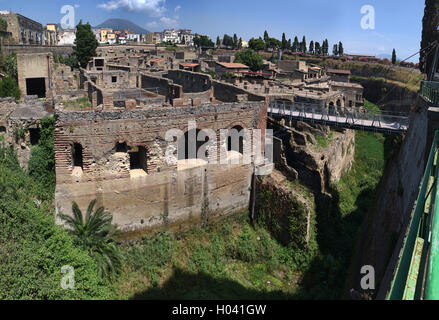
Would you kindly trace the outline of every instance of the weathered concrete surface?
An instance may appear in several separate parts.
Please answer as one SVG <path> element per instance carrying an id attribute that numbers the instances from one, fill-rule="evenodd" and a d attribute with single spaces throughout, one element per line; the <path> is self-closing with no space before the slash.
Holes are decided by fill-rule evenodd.
<path id="1" fill-rule="evenodd" d="M 254 163 L 238 165 L 219 165 L 214 162 L 216 147 L 227 148 L 227 137 L 220 136 L 220 130 L 229 130 L 238 125 L 249 130 L 260 129 L 265 133 L 267 105 L 265 101 L 255 102 L 229 103 L 191 107 L 168 107 L 131 110 L 75 111 L 57 109 L 55 135 L 55 152 L 57 184 L 55 197 L 57 210 L 70 215 L 72 202 L 76 201 L 81 208 L 87 207 L 88 203 L 94 199 L 113 214 L 114 221 L 122 231 L 128 232 L 127 237 L 139 237 L 142 233 L 164 225 L 173 228 L 189 225 L 248 208 L 250 197 L 251 178 L 254 171 Z M 198 129 L 211 129 L 214 136 L 209 150 L 209 163 L 204 163 L 200 160 L 178 161 L 174 162 L 170 161 L 169 152 L 175 156 L 180 148 L 179 139 L 188 129 L 189 121 L 195 121 Z M 117 146 L 124 143 L 130 148 L 146 148 L 146 165 L 145 170 L 130 169 L 129 156 L 123 152 L 119 152 Z M 81 169 L 73 163 L 72 148 L 76 143 L 82 146 L 83 164 Z M 180 130 L 174 140 L 167 141 L 166 136 L 170 129 Z M 252 147 L 249 142 L 243 146 L 244 153 Z M 230 160 L 237 155 L 229 154 Z"/>
<path id="2" fill-rule="evenodd" d="M 206 164 L 183 170 L 169 171 L 133 178 L 129 177 L 109 180 L 58 184 L 56 190 L 56 197 L 58 212 L 71 213 L 72 201 L 76 201 L 81 208 L 86 208 L 93 199 L 98 199 L 98 205 L 102 205 L 113 214 L 115 224 L 124 232 L 131 232 L 134 236 L 137 232 L 163 226 L 178 228 L 185 225 L 192 225 L 215 218 L 219 215 L 225 215 L 248 207 L 250 194 L 249 188 L 253 171 L 252 166 L 226 165 L 210 165 Z"/>

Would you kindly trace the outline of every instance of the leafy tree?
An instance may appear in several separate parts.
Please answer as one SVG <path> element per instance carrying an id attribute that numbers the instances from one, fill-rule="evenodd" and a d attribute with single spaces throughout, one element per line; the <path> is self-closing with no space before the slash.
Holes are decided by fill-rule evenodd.
<path id="1" fill-rule="evenodd" d="M 93 211 L 97 200 L 93 200 L 89 205 L 85 217 L 83 215 L 76 202 L 73 202 L 72 207 L 73 217 L 63 214 L 58 215 L 66 224 L 70 228 L 69 232 L 74 236 L 77 244 L 88 250 L 95 259 L 98 264 L 100 275 L 108 275 L 119 272 L 122 264 L 122 257 L 119 250 L 116 246 L 114 240 L 113 235 L 115 228 L 112 224 L 112 215 L 105 211 L 104 207 L 98 208 L 94 213 Z"/>
<path id="2" fill-rule="evenodd" d="M 269 38 L 269 40 L 267 42 L 267 49 L 269 48 L 274 50 L 279 49 L 281 48 L 282 44 L 278 39 L 273 38 Z"/>
<path id="3" fill-rule="evenodd" d="M 242 38 L 239 38 L 238 45 L 238 49 L 241 50 L 242 48 L 243 42 Z"/>
<path id="4" fill-rule="evenodd" d="M 344 54 L 344 50 L 342 42 L 340 40 L 338 47 L 338 52 L 339 56 L 343 56 Z"/>
<path id="5" fill-rule="evenodd" d="M 256 52 L 251 49 L 247 49 L 247 50 L 240 51 L 236 53 L 235 58 L 235 62 L 240 63 L 242 63 L 250 67 L 251 70 L 255 72 L 261 70 L 263 66 L 263 60 L 261 56 Z"/>
<path id="6" fill-rule="evenodd" d="M 214 44 L 208 36 L 204 36 L 198 37 L 199 36 L 195 37 L 194 38 L 194 45 L 197 47 L 214 47 Z"/>
<path id="7" fill-rule="evenodd" d="M 21 92 L 19 88 L 16 80 L 10 77 L 7 77 L 0 81 L 0 97 L 13 97 L 17 100 L 19 100 L 21 96 Z"/>
<path id="8" fill-rule="evenodd" d="M 314 41 L 311 41 L 310 44 L 309 49 L 309 53 L 314 54 L 315 52 L 315 48 Z"/>
<path id="9" fill-rule="evenodd" d="M 290 38 L 288 41 L 288 50 L 291 50 L 292 46 L 292 42 Z"/>
<path id="10" fill-rule="evenodd" d="M 78 68 L 79 63 L 75 55 L 74 54 L 70 54 L 65 60 L 64 58 L 64 64 L 68 65 L 73 70 Z"/>
<path id="11" fill-rule="evenodd" d="M 437 0 L 426 0 L 423 21 L 423 25 L 421 46 L 420 59 L 420 68 L 421 72 L 426 73 L 430 73 L 432 67 L 434 56 L 434 50 L 430 47 L 433 42 L 438 39 L 439 35 L 439 31 L 437 30 L 439 22 L 439 4 Z"/>
<path id="12" fill-rule="evenodd" d="M 265 50 L 266 48 L 266 44 L 262 38 L 258 38 L 258 39 L 251 38 L 249 41 L 249 48 L 253 49 L 254 51 L 258 51 Z"/>
<path id="13" fill-rule="evenodd" d="M 333 54 L 334 56 L 338 56 L 339 53 L 338 46 L 337 44 L 334 44 L 333 49 Z"/>
<path id="14" fill-rule="evenodd" d="M 96 50 L 98 46 L 98 43 L 92 31 L 89 23 L 83 25 L 81 20 L 77 27 L 76 38 L 74 43 L 74 47 L 73 49 L 74 55 L 82 68 L 85 68 L 92 57 L 96 56 Z"/>
<path id="15" fill-rule="evenodd" d="M 216 46 L 219 47 L 221 46 L 221 41 L 219 36 L 217 36 L 216 42 Z"/>
<path id="16" fill-rule="evenodd" d="M 393 49 L 392 56 L 392 64 L 395 65 L 397 61 L 397 58 L 395 49 Z"/>

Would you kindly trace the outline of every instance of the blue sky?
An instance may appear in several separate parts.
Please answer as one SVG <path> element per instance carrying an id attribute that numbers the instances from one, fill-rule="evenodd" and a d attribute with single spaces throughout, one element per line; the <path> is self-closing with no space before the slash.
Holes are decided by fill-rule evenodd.
<path id="1" fill-rule="evenodd" d="M 265 29 L 271 36 L 281 38 L 283 31 L 289 39 L 297 35 L 301 39 L 304 34 L 308 42 L 312 40 L 321 42 L 325 38 L 329 39 L 331 51 L 333 42 L 343 41 L 345 52 L 351 53 L 390 54 L 395 47 L 398 57 L 405 58 L 418 51 L 421 37 L 424 0 L 411 0 L 407 1 L 389 0 L 250 0 L 85 0 L 13 0 L 0 0 L 0 9 L 15 11 L 44 24 L 51 23 L 59 23 L 63 16 L 60 12 L 63 5 L 71 5 L 76 7 L 75 14 L 76 23 L 81 19 L 96 26 L 108 18 L 123 18 L 128 19 L 151 31 L 160 31 L 167 27 L 189 28 L 196 32 L 207 34 L 215 40 L 217 35 L 236 33 L 245 40 L 263 35 Z M 371 5 L 375 11 L 375 30 L 365 30 L 360 27 L 363 16 L 360 9 L 366 5 Z M 415 57 L 410 61 L 416 61 L 419 57 Z"/>

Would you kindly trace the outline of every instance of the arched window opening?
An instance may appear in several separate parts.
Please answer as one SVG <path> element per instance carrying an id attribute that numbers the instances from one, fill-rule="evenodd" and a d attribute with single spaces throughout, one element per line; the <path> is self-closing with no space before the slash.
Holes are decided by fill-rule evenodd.
<path id="1" fill-rule="evenodd" d="M 147 163 L 147 152 L 146 148 L 142 146 L 138 146 L 138 147 L 131 148 L 129 151 L 130 161 L 130 170 L 142 170 L 146 172 L 147 173 L 148 172 Z"/>
<path id="2" fill-rule="evenodd" d="M 230 151 L 235 151 L 241 153 L 239 154 L 243 154 L 244 142 L 244 131 L 242 127 L 240 126 L 235 126 L 229 131 L 227 145 L 227 150 Z"/>
<path id="3" fill-rule="evenodd" d="M 120 142 L 116 144 L 116 153 L 127 153 L 128 151 L 128 147 L 126 143 L 127 142 Z"/>
<path id="4" fill-rule="evenodd" d="M 335 109 L 334 102 L 330 102 L 329 105 L 328 112 L 329 114 L 333 114 L 335 113 Z"/>
<path id="5" fill-rule="evenodd" d="M 83 169 L 83 149 L 81 144 L 77 143 L 75 143 L 72 148 L 72 157 L 73 167 L 77 167 Z"/>
<path id="6" fill-rule="evenodd" d="M 6 127 L 2 126 L 0 126 L 0 134 L 2 134 L 6 133 Z"/>
<path id="7" fill-rule="evenodd" d="M 185 133 L 185 135 L 181 137 L 178 141 L 178 160 L 199 159 L 208 161 L 208 154 L 207 145 L 209 142 L 209 137 L 205 137 L 202 141 L 197 141 L 200 136 L 201 130 L 197 129 L 193 129 Z M 199 150 L 206 150 L 204 152 Z"/>

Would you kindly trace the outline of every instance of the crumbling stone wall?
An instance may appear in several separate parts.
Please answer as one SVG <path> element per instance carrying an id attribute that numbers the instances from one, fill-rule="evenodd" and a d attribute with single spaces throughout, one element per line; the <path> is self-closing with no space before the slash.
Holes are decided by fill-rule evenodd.
<path id="1" fill-rule="evenodd" d="M 207 75 L 188 71 L 178 70 L 168 70 L 167 78 L 171 79 L 175 83 L 182 86 L 185 93 L 195 93 L 209 91 L 212 87 L 212 80 L 210 76 L 211 75 Z"/>
<path id="2" fill-rule="evenodd" d="M 284 156 L 275 158 L 277 159 L 276 167 L 291 177 L 296 177 L 317 194 L 328 194 L 331 185 L 336 184 L 341 178 L 343 174 L 351 169 L 354 160 L 355 150 L 355 131 L 351 130 L 333 131 L 331 133 L 329 127 L 318 125 L 312 126 L 302 122 L 294 122 L 293 128 L 285 127 L 285 130 L 277 132 L 275 137 L 279 138 L 277 149 L 284 151 Z M 316 140 L 316 136 L 320 136 L 327 141 L 327 145 L 324 149 Z"/>
<path id="3" fill-rule="evenodd" d="M 299 195 L 291 190 L 285 177 L 279 171 L 275 171 L 268 177 L 256 178 L 256 193 L 255 220 L 264 223 L 273 235 L 278 241 L 286 246 L 293 246 L 301 250 L 305 250 L 310 239 L 311 227 L 311 212 L 312 206 L 307 199 Z"/>
<path id="4" fill-rule="evenodd" d="M 181 165 L 167 161 L 167 149 L 177 153 L 177 141 L 165 141 L 166 132 L 170 129 L 179 129 L 183 132 L 187 131 L 189 120 L 196 120 L 198 128 L 210 128 L 216 132 L 217 140 L 213 143 L 224 146 L 227 141 L 220 141 L 219 129 L 229 129 L 237 125 L 250 129 L 265 127 L 266 101 L 250 103 L 231 103 L 215 105 L 201 105 L 197 107 L 164 108 L 128 110 L 88 111 L 61 111 L 56 114 L 55 147 L 57 184 L 56 193 L 56 204 L 59 212 L 71 213 L 71 202 L 76 201 L 82 208 L 95 198 L 113 214 L 115 223 L 123 230 L 136 234 L 142 230 L 165 226 L 178 228 L 186 224 L 191 224 L 246 208 L 249 202 L 251 177 L 253 173 L 253 165 L 218 165 L 198 161 L 193 165 Z M 130 168 L 126 153 L 115 152 L 117 143 L 125 143 L 130 147 L 144 147 L 147 151 L 147 171 L 140 175 Z M 80 171 L 73 166 L 72 147 L 75 143 L 82 145 L 83 167 Z M 203 203 L 209 205 L 206 209 Z"/>

